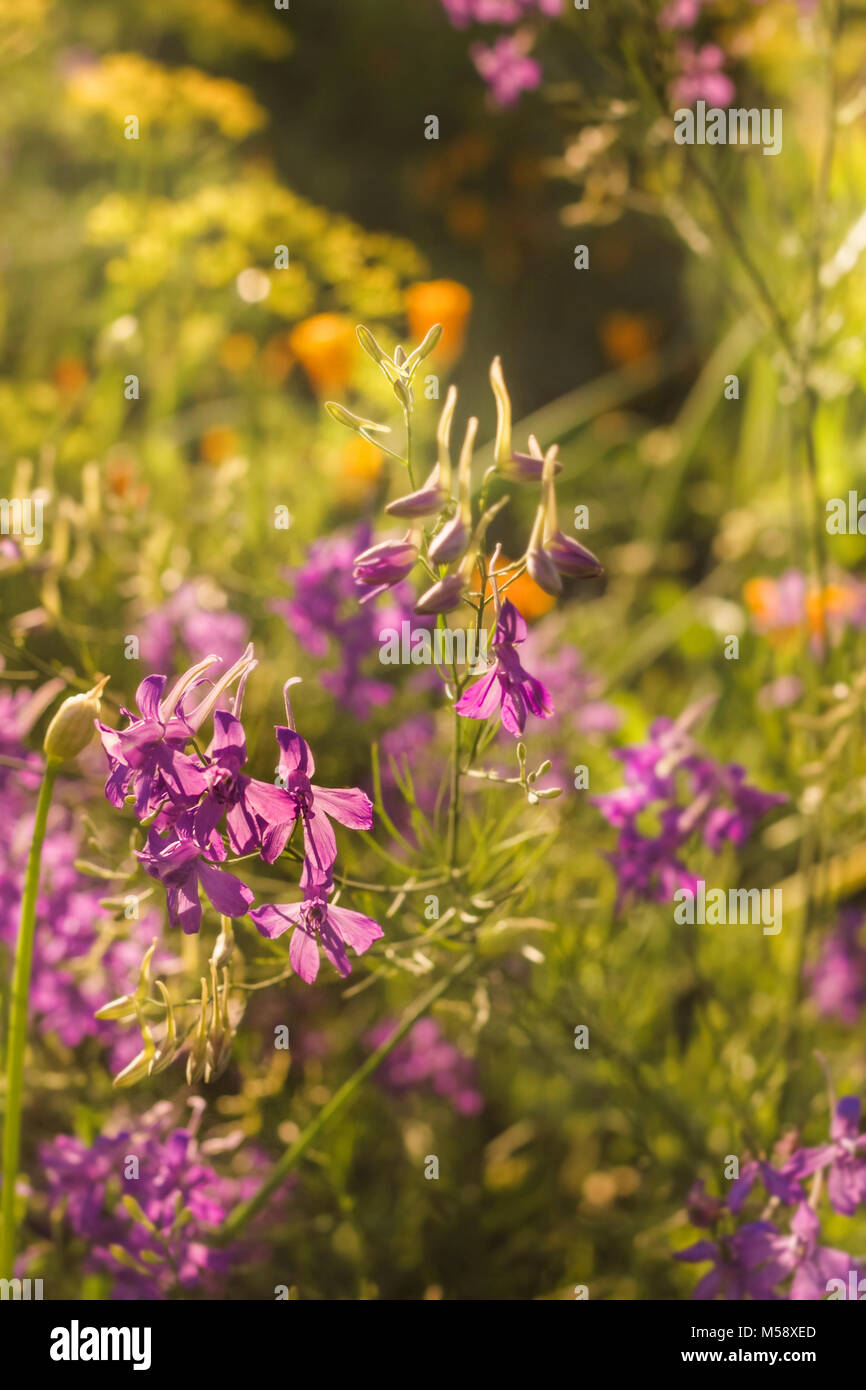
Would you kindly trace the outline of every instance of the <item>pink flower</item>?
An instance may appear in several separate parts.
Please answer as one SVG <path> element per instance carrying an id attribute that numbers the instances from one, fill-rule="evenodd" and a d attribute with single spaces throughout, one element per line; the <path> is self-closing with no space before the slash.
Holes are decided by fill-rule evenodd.
<path id="1" fill-rule="evenodd" d="M 735 91 L 733 82 L 722 70 L 726 55 L 718 45 L 708 44 L 698 49 L 691 42 L 684 42 L 678 45 L 677 53 L 681 68 L 680 74 L 672 85 L 671 96 L 677 104 L 691 105 L 702 99 L 712 106 L 726 106 L 733 98 Z"/>
<path id="2" fill-rule="evenodd" d="M 362 913 L 336 906 L 328 902 L 333 884 L 307 886 L 303 902 L 281 905 L 270 905 L 251 910 L 250 915 L 262 935 L 270 939 L 276 939 L 293 927 L 289 950 L 290 962 L 295 973 L 307 983 L 313 983 L 318 975 L 320 946 L 339 974 L 345 977 L 352 973 L 345 947 L 350 945 L 356 955 L 360 955 L 385 934 L 380 925 Z"/>
<path id="3" fill-rule="evenodd" d="M 523 668 L 515 648 L 526 639 L 527 631 L 526 622 L 512 603 L 507 599 L 503 602 L 491 646 L 496 659 L 493 669 L 467 689 L 455 705 L 455 712 L 469 718 L 485 720 L 500 710 L 503 728 L 518 737 L 525 728 L 527 711 L 541 718 L 550 718 L 554 711 L 550 694 L 546 687 Z"/>
<path id="4" fill-rule="evenodd" d="M 542 79 L 542 69 L 537 61 L 528 57 L 520 40 L 514 34 L 502 37 L 489 47 L 482 44 L 472 45 L 470 55 L 479 73 L 487 85 L 495 102 L 503 108 L 515 105 L 524 91 L 537 89 Z"/>

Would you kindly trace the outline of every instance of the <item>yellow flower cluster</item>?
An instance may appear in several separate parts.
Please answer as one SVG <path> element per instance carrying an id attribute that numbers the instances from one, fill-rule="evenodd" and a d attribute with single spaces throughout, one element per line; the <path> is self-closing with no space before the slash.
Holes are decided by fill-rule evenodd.
<path id="1" fill-rule="evenodd" d="M 193 67 L 168 68 L 135 53 L 114 53 L 86 66 L 76 67 L 66 80 L 71 101 L 83 109 L 108 118 L 120 129 L 128 116 L 135 114 L 144 130 L 158 128 L 188 131 L 196 123 L 213 124 L 224 137 L 235 140 L 242 139 L 266 123 L 266 113 L 245 87 L 231 80 L 213 77 Z"/>

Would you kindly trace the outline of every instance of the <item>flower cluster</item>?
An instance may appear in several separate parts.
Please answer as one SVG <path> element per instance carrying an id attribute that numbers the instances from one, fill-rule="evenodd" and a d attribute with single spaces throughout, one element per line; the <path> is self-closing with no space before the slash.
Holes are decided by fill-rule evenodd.
<path id="1" fill-rule="evenodd" d="M 530 29 L 522 28 L 501 36 L 489 45 L 480 43 L 472 45 L 469 54 L 496 104 L 503 107 L 513 106 L 524 92 L 538 88 L 542 79 L 542 65 L 527 55 L 533 41 Z M 559 16 L 562 11 L 562 0 L 442 0 L 450 21 L 458 29 L 474 23 L 514 27 L 526 20 Z"/>
<path id="2" fill-rule="evenodd" d="M 90 1145 L 64 1134 L 39 1149 L 51 1217 L 88 1246 L 85 1269 L 111 1276 L 115 1300 L 161 1300 L 192 1289 L 201 1297 L 218 1297 L 227 1273 L 255 1254 L 248 1241 L 213 1249 L 206 1241 L 237 1202 L 251 1195 L 258 1183 L 255 1174 L 225 1178 L 205 1161 L 207 1146 L 196 1138 L 201 1107 L 186 1127 L 175 1127 L 173 1104 L 163 1101 L 117 1132 L 100 1136 Z"/>
<path id="3" fill-rule="evenodd" d="M 172 669 L 178 648 L 197 660 L 212 654 L 227 662 L 232 662 L 248 642 L 249 626 L 245 618 L 227 608 L 224 594 L 209 583 L 185 582 L 178 587 L 163 604 L 148 613 L 141 626 L 140 656 L 150 669 Z"/>
<path id="4" fill-rule="evenodd" d="M 866 1202 L 866 1133 L 860 1133 L 860 1100 L 848 1095 L 835 1106 L 828 1143 L 814 1148 L 797 1148 L 794 1135 L 779 1145 L 779 1166 L 756 1158 L 745 1163 L 724 1199 L 708 1196 L 700 1179 L 689 1194 L 688 1209 L 692 1225 L 711 1230 L 711 1239 L 702 1239 L 676 1254 L 675 1259 L 691 1263 L 712 1263 L 712 1269 L 703 1276 L 693 1292 L 694 1299 L 819 1301 L 829 1296 L 848 1297 L 853 1273 L 855 1285 L 863 1272 L 853 1256 L 820 1243 L 821 1225 L 818 1209 L 824 1186 L 833 1211 L 848 1218 Z M 739 1224 L 745 1204 L 759 1185 L 767 1196 L 755 1218 Z M 813 1179 L 808 1194 L 803 1184 L 806 1178 Z M 787 1229 L 780 1229 L 783 1217 L 787 1217 Z"/>
<path id="5" fill-rule="evenodd" d="M 526 623 L 509 599 L 503 603 L 497 579 L 507 577 L 502 589 L 525 573 L 549 596 L 562 594 L 564 580 L 596 577 L 603 572 L 598 559 L 585 546 L 559 529 L 554 477 L 560 469 L 556 445 L 543 452 L 536 439 L 530 435 L 527 454 L 513 451 L 511 403 L 498 357 L 491 366 L 490 379 L 498 413 L 493 468 L 486 473 L 476 504 L 471 491 L 472 462 L 478 419 L 469 418 L 454 479 L 450 448 L 451 430 L 457 402 L 456 389 L 450 387 L 437 429 L 437 461 L 421 487 L 388 503 L 386 513 L 412 522 L 403 537 L 380 541 L 355 556 L 353 574 L 365 605 L 402 582 L 420 565 L 431 582 L 414 604 L 416 614 L 441 616 L 467 604 L 479 628 L 490 583 L 497 619 L 492 642 L 493 664 L 482 680 L 461 693 L 455 705 L 458 715 L 485 720 L 498 712 L 508 733 L 522 734 L 528 712 L 545 719 L 553 712 L 548 690 L 523 668 L 515 649 L 526 637 Z M 483 548 L 488 527 L 508 497 L 486 508 L 487 488 L 494 473 L 511 481 L 540 486 L 540 498 L 525 552 L 519 563 L 497 571 L 498 546 L 488 573 Z M 389 358 L 366 327 L 358 330 L 359 341 L 390 382 L 407 419 L 407 464 L 412 479 L 409 421 L 413 407 L 412 380 L 419 365 L 437 346 L 441 329 L 436 324 L 419 347 L 407 356 L 400 348 Z M 389 427 L 355 416 L 344 407 L 331 401 L 327 407 L 333 418 L 366 438 Z M 474 577 L 481 586 L 476 592 L 471 588 Z"/>
<path id="6" fill-rule="evenodd" d="M 619 907 L 633 899 L 669 901 L 676 889 L 696 890 L 697 878 L 686 866 L 681 856 L 697 835 L 714 855 L 728 842 L 739 847 L 748 840 L 756 823 L 769 811 L 787 800 L 786 796 L 762 791 L 747 782 L 745 769 L 737 764 L 718 764 L 696 744 L 691 731 L 708 706 L 704 701 L 687 708 L 677 721 L 661 718 L 652 723 L 647 742 L 617 750 L 615 755 L 625 766 L 625 784 L 613 792 L 593 799 L 607 821 L 619 831 L 616 849 L 609 857 L 617 874 Z M 656 833 L 648 833 L 646 821 L 655 820 Z"/>
<path id="7" fill-rule="evenodd" d="M 477 1114 L 483 1108 L 483 1098 L 478 1088 L 474 1061 L 443 1037 L 435 1020 L 426 1017 L 415 1023 L 407 1035 L 385 1059 L 377 1074 L 380 1083 L 388 1090 L 398 1093 L 424 1086 L 431 1087 L 436 1094 L 449 1099 L 454 1109 L 461 1115 Z M 397 1026 L 395 1021 L 385 1020 L 367 1034 L 366 1043 L 372 1049 L 378 1048 L 392 1036 Z"/>
<path id="8" fill-rule="evenodd" d="M 245 681 L 256 664 L 251 647 L 191 708 L 188 701 L 216 660 L 209 657 L 180 676 L 168 693 L 164 675 L 149 676 L 138 686 L 137 712 L 123 711 L 128 725 L 120 731 L 97 724 L 110 767 L 105 796 L 118 808 L 131 796 L 137 817 L 149 825 L 146 847 L 137 854 L 147 873 L 165 887 L 170 922 L 189 934 L 199 931 L 202 918 L 201 892 L 220 915 L 233 919 L 249 914 L 263 935 L 273 937 L 294 926 L 289 955 L 295 969 L 309 983 L 317 975 L 319 942 L 342 975 L 350 972 L 344 942 L 359 954 L 383 933 L 376 922 L 331 903 L 337 847 L 332 821 L 364 831 L 372 827 L 372 804 L 358 788 L 326 789 L 313 784 L 315 765 L 310 747 L 295 729 L 289 698 L 290 680 L 284 688 L 287 723 L 275 728 L 278 757 L 276 785 L 246 775 L 246 736 L 240 716 Z M 253 908 L 253 892 L 238 877 L 221 867 L 231 850 L 236 857 L 257 854 L 270 865 L 284 853 L 298 825 L 302 835 L 301 903 Z M 194 738 L 211 712 L 215 733 L 205 753 L 200 751 Z M 237 681 L 232 711 L 215 708 L 219 698 Z"/>

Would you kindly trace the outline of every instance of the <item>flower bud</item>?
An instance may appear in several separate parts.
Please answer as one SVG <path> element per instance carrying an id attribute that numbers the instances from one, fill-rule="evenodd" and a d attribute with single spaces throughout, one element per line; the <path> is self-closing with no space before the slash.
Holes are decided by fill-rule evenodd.
<path id="1" fill-rule="evenodd" d="M 562 592 L 562 582 L 556 566 L 545 550 L 537 546 L 530 546 L 526 555 L 526 565 L 529 575 L 540 588 L 549 594 L 556 596 Z"/>
<path id="2" fill-rule="evenodd" d="M 44 738 L 43 749 L 48 762 L 64 762 L 75 758 L 90 742 L 95 732 L 95 722 L 100 712 L 101 694 L 109 678 L 105 676 L 90 692 L 68 697 L 61 705 L 50 722 Z"/>
<path id="3" fill-rule="evenodd" d="M 415 612 L 422 614 L 436 614 L 449 612 L 456 608 L 461 602 L 467 582 L 459 572 L 447 575 L 432 586 L 419 598 L 415 605 Z"/>

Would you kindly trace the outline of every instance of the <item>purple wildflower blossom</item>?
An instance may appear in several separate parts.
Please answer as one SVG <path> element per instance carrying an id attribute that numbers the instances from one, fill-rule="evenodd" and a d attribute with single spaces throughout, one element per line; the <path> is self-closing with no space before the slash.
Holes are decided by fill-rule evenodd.
<path id="1" fill-rule="evenodd" d="M 201 927 L 202 911 L 199 889 L 203 890 L 214 909 L 226 917 L 237 918 L 245 915 L 254 899 L 252 891 L 232 874 L 219 869 L 193 834 L 191 818 L 188 813 L 179 819 L 172 836 L 164 839 L 153 826 L 150 830 L 145 850 L 135 853 L 148 874 L 161 882 L 166 891 L 169 919 L 172 925 L 180 925 L 185 934 L 196 934 Z M 214 832 L 207 840 L 208 849 L 219 859 L 225 858 L 226 852 L 221 838 Z"/>
<path id="2" fill-rule="evenodd" d="M 309 745 L 293 729 L 286 687 L 286 700 L 289 726 L 276 726 L 275 732 L 280 751 L 279 770 L 282 785 L 290 797 L 293 815 L 288 820 L 273 824 L 266 830 L 263 840 L 263 852 L 270 861 L 282 852 L 298 817 L 302 822 L 305 850 L 305 862 L 300 885 L 305 888 L 329 883 L 337 852 L 336 838 L 329 817 L 350 828 L 370 830 L 373 822 L 373 808 L 369 798 L 358 788 L 327 789 L 312 785 L 311 779 L 315 772 L 315 763 Z"/>
<path id="3" fill-rule="evenodd" d="M 249 625 L 246 619 L 225 607 L 225 596 L 208 583 L 185 582 L 178 587 L 163 604 L 146 614 L 141 621 L 140 659 L 152 670 L 168 670 L 173 669 L 177 650 L 182 650 L 197 661 L 212 654 L 229 665 L 246 646 L 249 635 Z"/>
<path id="4" fill-rule="evenodd" d="M 484 720 L 500 711 L 503 727 L 511 734 L 518 737 L 524 730 L 528 711 L 545 720 L 554 713 L 550 693 L 543 684 L 524 669 L 515 649 L 527 636 L 526 622 L 512 603 L 506 599 L 502 604 L 491 645 L 495 660 L 493 668 L 478 681 L 469 686 L 455 705 L 455 712 L 469 718 Z"/>
<path id="5" fill-rule="evenodd" d="M 340 658 L 336 669 L 320 672 L 318 679 L 340 705 L 360 720 L 367 719 L 372 709 L 387 704 L 393 695 L 393 685 L 365 674 L 364 665 L 378 649 L 378 633 L 382 627 L 398 627 L 409 611 L 401 585 L 390 592 L 391 602 L 374 610 L 371 604 L 358 605 L 359 596 L 366 590 L 352 575 L 355 558 L 371 541 L 370 527 L 364 523 L 351 535 L 322 538 L 311 545 L 303 565 L 285 576 L 294 586 L 293 598 L 272 601 L 271 608 L 280 615 L 309 654 L 322 659 L 333 648 Z"/>
<path id="6" fill-rule="evenodd" d="M 475 66 L 487 86 L 494 100 L 499 106 L 508 107 L 515 105 L 524 92 L 536 89 L 542 81 L 542 68 L 538 61 L 527 56 L 523 43 L 515 35 L 504 35 L 491 45 L 475 44 L 470 49 L 470 55 Z"/>
<path id="7" fill-rule="evenodd" d="M 764 792 L 746 783 L 746 770 L 737 764 L 719 765 L 696 744 L 690 731 L 706 707 L 706 701 L 689 707 L 676 722 L 663 718 L 653 722 L 647 742 L 617 750 L 616 755 L 625 767 L 625 785 L 610 794 L 592 798 L 608 822 L 619 831 L 617 848 L 609 857 L 618 875 L 618 905 L 634 897 L 667 902 L 677 889 L 696 890 L 697 878 L 683 863 L 682 853 L 697 834 L 714 854 L 727 842 L 741 847 L 748 840 L 758 820 L 787 799 L 784 795 Z M 654 813 L 658 828 L 656 835 L 645 832 L 640 819 L 646 812 Z"/>
<path id="8" fill-rule="evenodd" d="M 430 1086 L 436 1094 L 449 1099 L 455 1111 L 463 1115 L 478 1114 L 483 1107 L 483 1098 L 477 1084 L 477 1073 L 473 1060 L 443 1037 L 435 1020 L 426 1018 L 415 1023 L 407 1035 L 385 1059 L 377 1073 L 379 1081 L 385 1088 L 397 1093 L 423 1086 Z M 365 1041 L 371 1049 L 377 1048 L 390 1038 L 397 1026 L 396 1021 L 384 1020 L 368 1033 Z"/>
<path id="9" fill-rule="evenodd" d="M 255 1257 L 255 1246 L 247 1242 L 216 1249 L 207 1242 L 237 1202 L 251 1195 L 257 1176 L 222 1176 L 204 1161 L 206 1147 L 196 1137 L 197 1118 L 185 1128 L 174 1127 L 174 1106 L 162 1101 L 120 1132 L 99 1136 L 90 1147 L 75 1137 L 62 1135 L 39 1149 L 52 1218 L 89 1246 L 84 1268 L 112 1276 L 114 1300 L 163 1300 L 187 1289 L 216 1298 L 230 1270 Z M 153 1229 L 148 1229 L 124 1207 L 123 1197 L 133 1196 Z M 133 1152 L 138 1160 L 138 1177 L 127 1176 L 127 1158 Z M 119 1246 L 136 1267 L 116 1257 Z M 275 1202 L 286 1199 L 285 1188 Z"/>
<path id="10" fill-rule="evenodd" d="M 167 801 L 175 811 L 193 805 L 208 788 L 200 763 L 182 751 L 229 683 L 252 667 L 251 647 L 190 712 L 185 709 L 184 700 L 218 658 L 209 657 L 191 668 L 178 678 L 169 693 L 165 694 L 167 679 L 164 675 L 150 675 L 141 682 L 136 693 L 138 716 L 125 709 L 121 712 L 129 722 L 125 729 L 115 730 L 99 722 L 97 726 L 110 769 L 105 788 L 106 797 L 117 808 L 122 807 L 125 797 L 131 793 L 135 796 L 135 813 L 141 820 L 157 812 Z"/>
<path id="11" fill-rule="evenodd" d="M 805 1176 L 821 1171 L 827 1171 L 827 1193 L 834 1210 L 843 1215 L 852 1215 L 860 1203 L 866 1202 L 866 1133 L 860 1133 L 861 1102 L 857 1096 L 846 1096 L 838 1102 L 831 1122 L 830 1143 L 814 1148 L 802 1150 L 798 1156 L 799 1174 Z"/>
<path id="12" fill-rule="evenodd" d="M 774 1291 L 780 1277 L 779 1268 L 771 1261 L 776 1252 L 779 1232 L 771 1222 L 755 1221 L 743 1226 L 730 1237 L 716 1241 L 702 1240 L 676 1254 L 673 1258 L 690 1263 L 712 1262 L 713 1267 L 699 1282 L 691 1297 L 696 1300 L 712 1300 L 718 1297 L 733 1301 L 756 1300 L 776 1300 L 780 1296 Z"/>
<path id="13" fill-rule="evenodd" d="M 677 46 L 677 55 L 680 71 L 671 88 L 672 99 L 678 105 L 692 105 L 702 98 L 711 106 L 727 106 L 735 94 L 734 84 L 723 70 L 726 54 L 717 44 L 706 44 L 698 48 L 693 43 L 684 41 Z"/>
<path id="14" fill-rule="evenodd" d="M 811 997 L 820 1014 L 826 1016 L 835 1016 L 849 1026 L 856 1022 L 866 1002 L 866 943 L 863 932 L 866 915 L 860 908 L 846 907 L 841 912 L 834 930 L 823 941 L 819 958 L 807 971 L 811 986 Z"/>
<path id="15" fill-rule="evenodd" d="M 319 946 L 340 975 L 347 976 L 352 972 L 345 946 L 350 946 L 357 956 L 362 954 L 385 933 L 380 925 L 362 913 L 336 906 L 328 901 L 333 884 L 323 883 L 306 886 L 304 900 L 296 903 L 266 906 L 252 910 L 250 915 L 262 935 L 270 939 L 278 938 L 291 928 L 289 955 L 292 968 L 306 983 L 314 983 L 320 966 Z"/>

